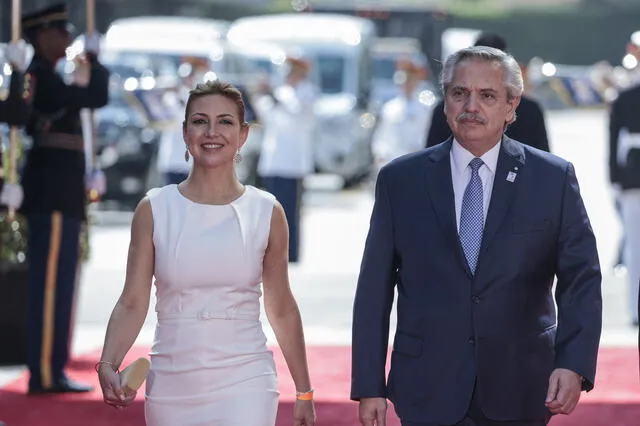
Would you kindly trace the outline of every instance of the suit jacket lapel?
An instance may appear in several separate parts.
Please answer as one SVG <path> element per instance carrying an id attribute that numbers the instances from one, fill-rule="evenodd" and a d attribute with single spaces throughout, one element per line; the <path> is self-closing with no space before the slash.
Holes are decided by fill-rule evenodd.
<path id="1" fill-rule="evenodd" d="M 432 163 L 429 167 L 425 167 L 425 177 L 430 199 L 440 225 L 451 244 L 452 248 L 457 254 L 462 266 L 469 276 L 472 276 L 471 272 L 466 261 L 459 239 L 457 228 L 457 221 L 455 215 L 455 205 L 450 160 L 450 154 L 452 143 L 451 136 L 447 141 L 434 147 L 429 154 L 428 158 Z"/>
<path id="2" fill-rule="evenodd" d="M 520 174 L 525 163 L 524 150 L 522 146 L 516 143 L 508 137 L 504 136 L 499 154 L 489 208 L 485 225 L 481 253 L 486 251 L 500 226 L 514 199 L 520 180 L 517 176 Z"/>

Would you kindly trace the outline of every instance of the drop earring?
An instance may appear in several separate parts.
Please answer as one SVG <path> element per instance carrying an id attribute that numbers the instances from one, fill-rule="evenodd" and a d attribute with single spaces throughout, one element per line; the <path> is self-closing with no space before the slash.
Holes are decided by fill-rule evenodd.
<path id="1" fill-rule="evenodd" d="M 236 163 L 240 163 L 242 160 L 242 153 L 241 155 L 240 150 L 238 150 L 234 156 L 234 162 Z"/>
<path id="2" fill-rule="evenodd" d="M 185 151 L 184 158 L 185 158 L 185 162 L 188 162 L 190 158 L 189 151 L 187 148 Z"/>

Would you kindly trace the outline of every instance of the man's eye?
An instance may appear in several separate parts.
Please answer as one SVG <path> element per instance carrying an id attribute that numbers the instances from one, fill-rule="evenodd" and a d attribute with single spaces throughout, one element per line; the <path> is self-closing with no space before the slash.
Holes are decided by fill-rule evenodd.
<path id="1" fill-rule="evenodd" d="M 488 93 L 486 93 L 483 95 L 485 99 L 490 100 L 494 100 L 496 98 L 494 94 Z"/>

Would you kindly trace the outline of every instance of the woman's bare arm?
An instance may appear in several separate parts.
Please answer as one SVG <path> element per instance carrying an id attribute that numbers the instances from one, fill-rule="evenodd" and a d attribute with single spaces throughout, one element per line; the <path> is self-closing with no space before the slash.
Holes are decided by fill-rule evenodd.
<path id="1" fill-rule="evenodd" d="M 283 207 L 277 202 L 273 211 L 268 245 L 263 262 L 263 279 L 265 308 L 267 316 L 283 354 L 298 392 L 305 392 L 311 389 L 301 317 L 296 301 L 290 288 L 288 274 L 288 229 Z"/>
<path id="2" fill-rule="evenodd" d="M 108 325 L 101 360 L 120 366 L 124 357 L 135 341 L 143 325 L 149 306 L 155 257 L 153 241 L 153 219 L 150 202 L 146 197 L 139 203 L 133 216 L 125 282 L 123 291 L 113 310 Z"/>

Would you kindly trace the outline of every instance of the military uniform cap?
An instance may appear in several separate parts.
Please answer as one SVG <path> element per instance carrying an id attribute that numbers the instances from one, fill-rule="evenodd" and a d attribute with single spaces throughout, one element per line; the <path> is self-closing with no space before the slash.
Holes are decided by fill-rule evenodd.
<path id="1" fill-rule="evenodd" d="M 68 6 L 64 3 L 60 3 L 55 5 L 23 15 L 22 20 L 22 28 L 27 38 L 33 37 L 38 30 L 48 28 L 57 28 L 62 29 L 70 33 L 74 32 L 73 26 L 69 23 L 68 16 Z"/>

